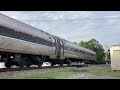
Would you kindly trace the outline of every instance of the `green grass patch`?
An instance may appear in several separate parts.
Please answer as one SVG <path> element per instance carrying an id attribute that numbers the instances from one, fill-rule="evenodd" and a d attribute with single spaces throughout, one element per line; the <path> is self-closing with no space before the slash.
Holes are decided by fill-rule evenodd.
<path id="1" fill-rule="evenodd" d="M 54 71 L 43 73 L 41 73 L 37 72 L 39 73 L 34 73 L 30 75 L 26 75 L 22 76 L 24 75 L 14 76 L 10 76 L 5 79 L 60 79 L 64 78 L 69 77 L 69 76 L 79 72 L 77 69 L 78 68 L 65 68 L 57 72 L 52 72 Z"/>
<path id="2" fill-rule="evenodd" d="M 120 77 L 120 72 L 113 72 L 110 70 L 101 70 L 93 69 L 86 72 L 96 75 L 100 76 L 98 75 L 103 75 L 104 77 L 104 75 L 116 77 Z"/>

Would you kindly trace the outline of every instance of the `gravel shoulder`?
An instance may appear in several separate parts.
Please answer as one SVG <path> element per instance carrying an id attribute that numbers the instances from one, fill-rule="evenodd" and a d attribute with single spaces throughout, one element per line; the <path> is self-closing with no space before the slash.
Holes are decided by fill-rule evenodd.
<path id="1" fill-rule="evenodd" d="M 24 79 L 22 78 L 27 79 L 25 78 L 30 79 L 120 79 L 120 75 L 120 72 L 117 72 L 118 75 L 119 77 L 114 77 L 116 76 L 109 75 L 109 73 L 112 73 L 113 75 L 117 73 L 115 72 L 112 72 L 111 69 L 110 65 L 89 65 L 86 67 L 66 67 L 60 68 L 44 69 L 29 70 L 25 71 L 20 71 L 4 72 L 0 72 L 0 79 Z M 91 72 L 88 72 L 92 70 L 97 70 L 97 74 L 89 73 Z M 107 75 L 106 72 L 105 73 L 105 75 L 104 75 L 103 71 L 107 71 L 109 71 L 109 72 Z M 101 74 L 101 70 L 102 72 L 103 74 Z"/>
<path id="2" fill-rule="evenodd" d="M 109 75 L 95 75 L 88 72 L 86 72 L 90 70 L 94 70 L 94 69 L 99 71 L 102 70 L 111 70 L 111 67 L 110 65 L 88 65 L 88 67 L 82 67 L 78 68 L 80 72 L 81 73 L 75 74 L 65 79 L 120 79 L 120 77 L 116 77 Z M 116 72 L 119 73 L 120 75 L 120 72 Z M 114 73 L 115 72 L 113 72 L 113 73 Z M 112 71 L 111 71 L 111 72 L 112 72 Z"/>

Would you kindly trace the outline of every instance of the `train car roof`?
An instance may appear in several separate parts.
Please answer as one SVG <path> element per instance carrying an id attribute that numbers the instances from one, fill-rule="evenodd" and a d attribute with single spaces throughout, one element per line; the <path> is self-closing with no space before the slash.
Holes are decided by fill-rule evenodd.
<path id="1" fill-rule="evenodd" d="M 50 39 L 53 38 L 53 35 L 50 34 L 41 30 L 34 27 L 30 25 L 29 25 L 17 20 L 7 16 L 0 13 L 0 25 L 8 28 L 13 29 L 17 31 L 19 31 L 35 36 L 40 37 L 44 39 L 50 41 L 54 41 Z"/>

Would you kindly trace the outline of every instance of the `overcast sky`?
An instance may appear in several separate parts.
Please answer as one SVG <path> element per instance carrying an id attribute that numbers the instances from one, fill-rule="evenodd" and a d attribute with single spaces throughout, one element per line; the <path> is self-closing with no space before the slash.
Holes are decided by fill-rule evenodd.
<path id="1" fill-rule="evenodd" d="M 42 30 L 47 32 L 65 39 L 72 42 L 79 42 L 82 40 L 87 41 L 93 38 L 94 38 L 100 42 L 103 46 L 108 45 L 116 44 L 120 44 L 120 11 L 0 11 L 0 12 L 13 18 L 21 21 Z"/>

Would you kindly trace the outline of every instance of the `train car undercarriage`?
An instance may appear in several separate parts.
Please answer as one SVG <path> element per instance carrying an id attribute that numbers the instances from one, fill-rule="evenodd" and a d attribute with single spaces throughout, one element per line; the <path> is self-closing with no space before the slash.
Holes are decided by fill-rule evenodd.
<path id="1" fill-rule="evenodd" d="M 45 63 L 45 59 L 49 58 L 47 56 L 43 56 L 33 55 L 27 54 L 13 53 L 6 52 L 2 52 L 0 53 L 1 57 L 0 62 L 5 62 L 5 66 L 8 68 L 9 68 L 13 65 L 20 66 L 18 67 L 23 68 L 25 66 L 30 67 L 30 65 L 38 65 L 38 67 L 41 67 L 43 63 L 44 61 Z"/>
<path id="2" fill-rule="evenodd" d="M 61 66 L 63 66 L 63 64 L 67 64 L 68 66 L 72 65 L 73 62 L 77 63 L 81 62 L 80 63 L 84 62 L 82 63 L 89 64 L 93 64 L 94 62 L 95 61 L 87 60 L 83 60 L 70 58 L 66 58 L 63 60 L 55 59 L 51 59 L 47 56 L 34 55 L 28 54 L 15 53 L 5 52 L 0 52 L 0 62 L 5 62 L 5 66 L 8 68 L 9 68 L 13 65 L 19 66 L 20 68 L 24 68 L 24 66 L 29 67 L 32 65 L 38 65 L 38 67 L 41 67 L 44 62 L 48 62 L 52 64 L 50 65 L 53 66 L 57 64 Z"/>

